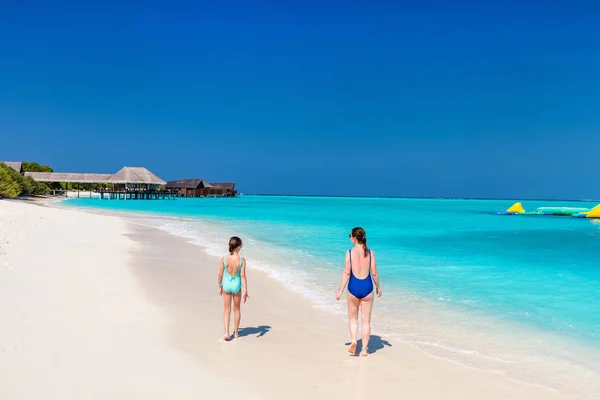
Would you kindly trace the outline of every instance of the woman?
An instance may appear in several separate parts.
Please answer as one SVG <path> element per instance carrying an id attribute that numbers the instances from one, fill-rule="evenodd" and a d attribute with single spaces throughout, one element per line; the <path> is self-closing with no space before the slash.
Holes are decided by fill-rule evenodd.
<path id="1" fill-rule="evenodd" d="M 344 271 L 342 275 L 341 285 L 336 295 L 336 300 L 340 300 L 347 283 L 348 285 L 347 303 L 348 305 L 348 320 L 351 338 L 351 343 L 348 350 L 351 355 L 356 354 L 358 325 L 358 314 L 359 308 L 361 308 L 362 320 L 362 339 L 363 345 L 360 355 L 366 357 L 368 354 L 368 344 L 370 337 L 370 321 L 374 298 L 373 289 L 373 282 L 375 285 L 376 293 L 380 298 L 382 295 L 376 265 L 376 260 L 375 253 L 367 247 L 367 242 L 366 233 L 363 228 L 358 227 L 353 229 L 349 236 L 354 246 L 346 254 Z"/>
<path id="2" fill-rule="evenodd" d="M 234 314 L 234 338 L 238 338 L 238 333 L 241 316 L 241 299 L 245 303 L 248 297 L 246 273 L 246 260 L 238 254 L 243 245 L 240 238 L 235 236 L 230 238 L 229 243 L 229 255 L 224 256 L 221 260 L 218 276 L 218 282 L 220 293 L 224 300 L 224 327 L 225 333 L 223 340 L 228 341 L 230 338 L 230 329 L 231 304 L 233 300 Z"/>

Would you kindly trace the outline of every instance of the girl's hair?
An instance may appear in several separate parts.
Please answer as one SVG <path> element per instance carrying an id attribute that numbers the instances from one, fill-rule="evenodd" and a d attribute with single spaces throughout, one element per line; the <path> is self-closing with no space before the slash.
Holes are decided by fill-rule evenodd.
<path id="1" fill-rule="evenodd" d="M 352 229 L 352 231 L 351 236 L 356 239 L 357 243 L 361 244 L 363 246 L 365 254 L 365 257 L 367 257 L 369 253 L 369 250 L 367 246 L 367 242 L 366 233 L 364 229 L 360 227 L 356 227 Z"/>
<path id="2" fill-rule="evenodd" d="M 235 236 L 234 236 L 230 238 L 229 243 L 229 252 L 231 253 L 237 248 L 241 246 L 242 246 L 242 241 L 239 237 Z"/>

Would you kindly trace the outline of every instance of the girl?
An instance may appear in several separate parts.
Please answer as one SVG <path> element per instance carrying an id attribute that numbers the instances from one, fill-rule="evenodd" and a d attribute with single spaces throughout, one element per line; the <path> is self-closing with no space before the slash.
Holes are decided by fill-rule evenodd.
<path id="1" fill-rule="evenodd" d="M 229 243 L 229 255 L 224 256 L 221 260 L 218 276 L 218 282 L 220 293 L 224 300 L 224 329 L 225 333 L 223 339 L 226 341 L 230 340 L 230 329 L 231 304 L 233 300 L 234 314 L 234 338 L 238 338 L 238 333 L 241 316 L 241 300 L 245 303 L 248 298 L 246 271 L 246 260 L 238 254 L 243 245 L 240 238 L 235 236 L 230 238 Z"/>

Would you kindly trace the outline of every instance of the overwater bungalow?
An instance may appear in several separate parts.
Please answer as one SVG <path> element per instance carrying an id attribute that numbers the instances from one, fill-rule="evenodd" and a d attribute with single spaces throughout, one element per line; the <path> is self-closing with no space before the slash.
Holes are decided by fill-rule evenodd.
<path id="1" fill-rule="evenodd" d="M 65 187 L 69 184 L 96 184 L 98 187 L 93 191 L 97 196 L 92 196 L 92 191 L 86 192 L 91 197 L 98 197 L 102 199 L 174 199 L 176 192 L 164 189 L 166 182 L 147 169 L 142 167 L 125 167 L 114 174 L 71 173 L 49 172 L 26 172 L 24 176 L 29 176 L 36 181 L 48 183 L 65 183 Z M 65 191 L 65 195 L 68 195 L 68 191 Z"/>
<path id="2" fill-rule="evenodd" d="M 236 183 L 230 182 L 220 182 L 210 183 L 198 178 L 194 179 L 185 179 L 167 182 L 165 189 L 176 191 L 179 197 L 234 197 L 238 194 L 235 188 Z"/>

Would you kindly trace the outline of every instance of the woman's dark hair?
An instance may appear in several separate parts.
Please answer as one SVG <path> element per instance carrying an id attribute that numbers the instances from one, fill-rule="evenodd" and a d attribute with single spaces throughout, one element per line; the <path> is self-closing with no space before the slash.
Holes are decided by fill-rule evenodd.
<path id="1" fill-rule="evenodd" d="M 242 246 L 242 241 L 239 237 L 235 236 L 234 236 L 230 238 L 229 243 L 229 252 L 232 253 L 233 251 L 234 250 L 239 247 Z"/>
<path id="2" fill-rule="evenodd" d="M 367 257 L 369 253 L 368 247 L 367 246 L 367 242 L 366 233 L 364 229 L 360 227 L 356 227 L 352 229 L 351 237 L 355 238 L 358 243 L 364 246 L 365 257 Z"/>

